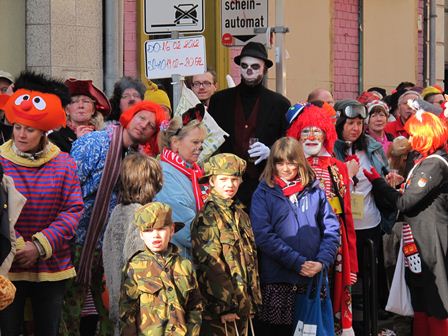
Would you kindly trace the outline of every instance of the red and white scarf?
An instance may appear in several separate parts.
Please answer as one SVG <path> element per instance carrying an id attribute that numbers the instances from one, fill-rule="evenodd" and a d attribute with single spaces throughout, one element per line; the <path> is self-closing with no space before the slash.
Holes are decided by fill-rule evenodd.
<path id="1" fill-rule="evenodd" d="M 193 191 L 196 203 L 197 210 L 200 210 L 204 206 L 204 201 L 207 197 L 207 188 L 202 188 L 197 180 L 203 176 L 203 172 L 200 166 L 196 163 L 192 163 L 192 168 L 188 168 L 184 160 L 176 153 L 166 148 L 164 148 L 161 155 L 161 161 L 167 162 L 188 177 L 192 183 Z"/>
<path id="2" fill-rule="evenodd" d="M 285 197 L 289 197 L 294 194 L 296 194 L 300 192 L 304 189 L 304 187 L 301 183 L 301 182 L 300 178 L 291 181 L 287 181 L 287 182 L 280 178 L 276 176 L 275 177 L 275 182 L 282 190 Z"/>

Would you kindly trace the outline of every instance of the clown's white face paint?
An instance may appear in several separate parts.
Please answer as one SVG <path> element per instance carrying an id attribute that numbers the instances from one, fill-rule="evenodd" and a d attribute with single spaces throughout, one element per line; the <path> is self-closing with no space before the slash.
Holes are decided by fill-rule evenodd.
<path id="1" fill-rule="evenodd" d="M 319 154 L 322 148 L 325 139 L 325 135 L 321 129 L 317 127 L 307 127 L 301 130 L 300 140 L 302 143 L 304 152 L 306 156 L 315 156 Z"/>
<path id="2" fill-rule="evenodd" d="M 262 81 L 264 74 L 264 70 L 265 64 L 263 60 L 249 56 L 241 57 L 240 64 L 240 72 L 243 79 L 245 83 L 249 86 L 254 86 L 258 84 Z"/>

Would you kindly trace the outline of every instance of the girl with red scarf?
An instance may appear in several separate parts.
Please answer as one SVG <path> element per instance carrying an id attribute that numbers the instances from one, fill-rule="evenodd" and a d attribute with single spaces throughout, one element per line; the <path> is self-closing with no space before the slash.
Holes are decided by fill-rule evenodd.
<path id="1" fill-rule="evenodd" d="M 336 335 L 354 335 L 352 324 L 351 293 L 351 286 L 356 280 L 356 275 L 358 268 L 356 249 L 356 241 L 350 201 L 349 177 L 346 165 L 332 156 L 334 144 L 337 137 L 335 128 L 330 118 L 323 109 L 313 105 L 304 105 L 296 104 L 288 110 L 287 118 L 291 125 L 287 132 L 287 135 L 300 140 L 306 157 L 320 183 L 321 189 L 325 191 L 326 196 L 339 220 L 341 240 L 333 270 L 333 295 L 332 300 Z"/>
<path id="2" fill-rule="evenodd" d="M 302 145 L 294 138 L 285 137 L 276 141 L 272 147 L 260 183 L 253 196 L 250 214 L 256 244 L 260 252 L 260 278 L 262 298 L 262 306 L 257 317 L 257 335 L 293 335 L 294 302 L 297 296 L 305 294 L 307 286 L 311 285 L 313 277 L 320 272 L 328 270 L 334 261 L 339 244 L 339 223 L 328 201 L 303 153 Z M 329 293 L 324 292 L 322 298 L 327 300 Z"/>

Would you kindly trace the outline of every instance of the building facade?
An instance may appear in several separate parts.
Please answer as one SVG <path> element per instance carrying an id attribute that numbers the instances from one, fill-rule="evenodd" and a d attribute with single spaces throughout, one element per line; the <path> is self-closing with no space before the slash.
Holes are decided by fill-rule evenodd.
<path id="1" fill-rule="evenodd" d="M 290 30 L 285 35 L 284 51 L 286 56 L 283 64 L 286 94 L 293 102 L 303 100 L 312 89 L 319 87 L 329 89 L 337 99 L 357 96 L 359 92 L 373 86 L 379 86 L 391 91 L 400 81 L 410 81 L 422 86 L 437 84 L 444 86 L 446 68 L 448 31 L 448 23 L 445 19 L 448 0 L 321 0 L 317 1 L 282 1 L 284 24 Z M 63 78 L 73 77 L 93 79 L 95 84 L 104 88 L 110 94 L 114 82 L 123 75 L 144 78 L 143 41 L 153 38 L 144 34 L 144 0 L 0 0 L 0 42 L 3 47 L 0 53 L 0 69 L 17 75 L 24 67 Z M 206 40 L 207 64 L 217 70 L 220 88 L 226 88 L 225 74 L 230 74 L 238 83 L 240 75 L 232 60 L 241 48 L 223 46 L 221 42 L 221 0 L 204 0 L 204 35 Z M 270 0 L 268 4 L 268 26 L 276 26 L 276 11 L 279 0 Z M 268 74 L 268 84 L 273 90 L 276 86 L 276 72 L 274 67 Z M 273 48 L 269 49 L 270 58 L 275 61 L 275 44 L 278 37 L 273 35 Z M 431 17 L 435 22 L 431 26 Z"/>

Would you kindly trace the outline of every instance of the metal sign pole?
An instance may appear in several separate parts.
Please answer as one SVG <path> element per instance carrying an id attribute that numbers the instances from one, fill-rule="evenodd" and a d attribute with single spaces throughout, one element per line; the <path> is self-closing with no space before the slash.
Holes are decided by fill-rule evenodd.
<path id="1" fill-rule="evenodd" d="M 174 114 L 176 110 L 179 103 L 182 91 L 183 81 L 183 77 L 179 74 L 172 74 L 171 79 L 172 77 L 173 93 L 173 114 Z M 171 34 L 171 38 L 174 39 L 178 39 L 180 34 L 179 35 L 179 31 L 173 31 Z"/>
<path id="2" fill-rule="evenodd" d="M 284 42 L 285 32 L 276 32 L 275 52 L 276 74 L 276 91 L 282 95 L 286 96 L 286 70 L 285 59 Z M 283 27 L 284 23 L 284 0 L 276 0 L 276 27 Z"/>

